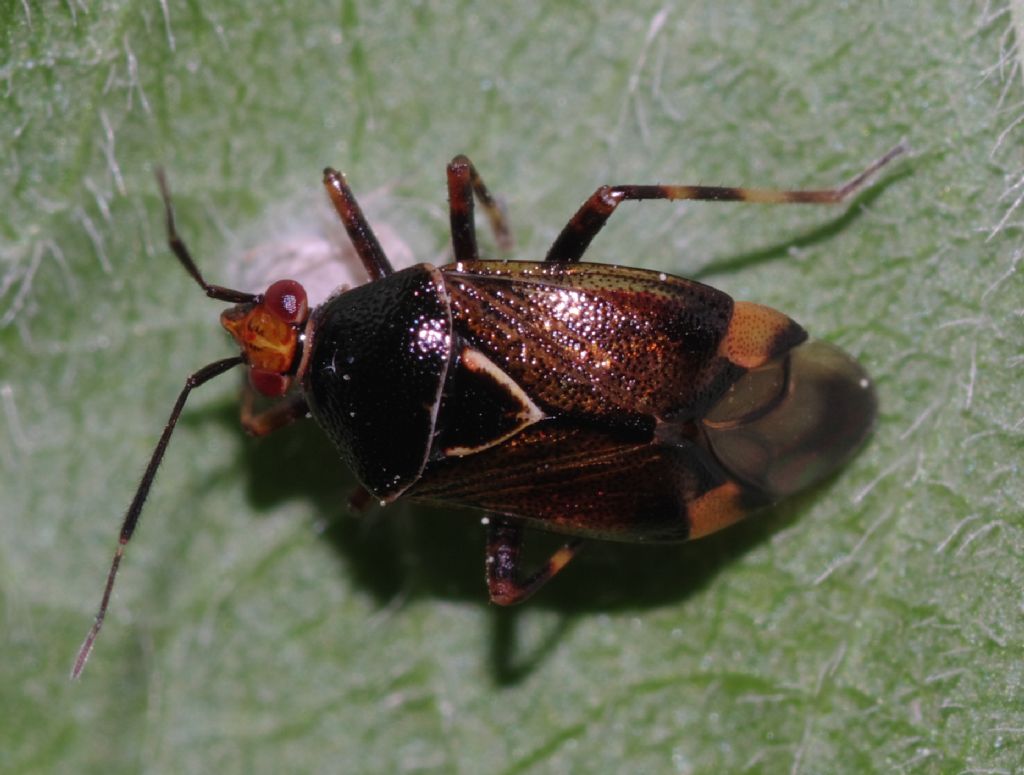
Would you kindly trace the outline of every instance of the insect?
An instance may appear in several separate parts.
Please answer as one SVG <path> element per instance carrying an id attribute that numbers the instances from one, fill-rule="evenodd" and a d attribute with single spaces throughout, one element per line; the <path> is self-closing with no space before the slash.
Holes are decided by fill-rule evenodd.
<path id="1" fill-rule="evenodd" d="M 864 441 L 873 423 L 877 405 L 869 379 L 858 363 L 833 345 L 809 340 L 800 325 L 775 309 L 734 299 L 700 282 L 640 269 L 581 262 L 584 252 L 620 203 L 630 200 L 700 200 L 769 203 L 839 203 L 861 188 L 872 175 L 906 149 L 901 143 L 840 188 L 820 190 L 784 190 L 700 186 L 624 185 L 599 187 L 566 224 L 542 262 L 481 260 L 475 239 L 474 198 L 479 202 L 501 247 L 511 244 L 505 216 L 468 157 L 456 156 L 446 168 L 454 262 L 444 266 L 420 264 L 394 272 L 342 173 L 326 168 L 323 184 L 370 278 L 366 284 L 336 294 L 312 310 L 300 283 L 285 278 L 258 295 L 207 283 L 178 234 L 167 184 L 158 172 L 170 250 L 210 298 L 233 304 L 219 319 L 241 348 L 240 355 L 210 363 L 187 378 L 126 513 L 98 612 L 73 665 L 72 678 L 80 676 L 106 616 L 115 576 L 190 391 L 239 364 L 249 368 L 240 421 L 248 432 L 260 437 L 308 415 L 325 431 L 367 492 L 385 505 L 401 497 L 487 512 L 486 575 L 491 600 L 503 606 L 517 603 L 532 595 L 571 560 L 585 538 L 642 542 L 685 541 L 722 529 L 751 511 L 820 481 L 842 465 Z M 540 569 L 524 574 L 519 555 L 526 525 L 570 536 Z M 278 400 L 266 410 L 255 410 L 256 394 Z"/>

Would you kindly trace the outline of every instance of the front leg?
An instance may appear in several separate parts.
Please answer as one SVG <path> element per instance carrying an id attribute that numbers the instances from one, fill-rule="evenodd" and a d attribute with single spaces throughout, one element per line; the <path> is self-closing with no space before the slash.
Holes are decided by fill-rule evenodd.
<path id="1" fill-rule="evenodd" d="M 555 552 L 542 567 L 524 579 L 521 572 L 521 555 L 523 528 L 520 523 L 491 514 L 488 521 L 488 532 L 486 554 L 486 575 L 491 601 L 498 605 L 507 606 L 521 603 L 536 592 L 564 567 L 577 553 L 582 544 L 582 539 L 572 539 Z"/>
<path id="2" fill-rule="evenodd" d="M 240 415 L 240 421 L 243 428 L 248 434 L 257 437 L 265 436 L 300 419 L 308 416 L 309 410 L 304 396 L 299 392 L 286 396 L 265 409 L 257 411 L 255 405 L 257 394 L 247 379 L 243 386 Z"/>
<path id="3" fill-rule="evenodd" d="M 343 174 L 331 168 L 325 168 L 323 182 L 332 203 L 348 234 L 357 253 L 371 281 L 377 280 L 391 274 L 394 270 L 369 224 Z"/>

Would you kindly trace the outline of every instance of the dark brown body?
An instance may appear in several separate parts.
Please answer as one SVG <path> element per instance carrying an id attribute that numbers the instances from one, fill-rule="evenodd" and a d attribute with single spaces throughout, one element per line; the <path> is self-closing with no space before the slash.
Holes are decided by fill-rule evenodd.
<path id="1" fill-rule="evenodd" d="M 363 293 L 345 292 L 318 308 L 309 327 L 310 357 L 304 387 L 309 409 L 371 492 L 386 502 L 402 497 L 475 508 L 574 535 L 629 541 L 679 541 L 710 532 L 830 472 L 865 437 L 874 408 L 872 391 L 858 387 L 838 396 L 832 383 L 854 384 L 864 377 L 851 359 L 842 357 L 825 381 L 791 355 L 807 336 L 790 318 L 763 306 L 740 302 L 704 284 L 655 272 L 597 264 L 475 261 L 443 266 L 419 265 L 378 280 Z M 776 419 L 766 430 L 763 418 L 784 415 L 798 386 L 803 393 L 842 403 L 842 410 L 857 417 L 849 432 L 824 442 L 819 435 L 797 438 Z M 825 467 L 798 458 L 803 451 L 828 460 Z M 792 469 L 781 476 L 767 476 L 780 465 Z M 823 414 L 810 424 L 816 428 L 829 421 Z"/>

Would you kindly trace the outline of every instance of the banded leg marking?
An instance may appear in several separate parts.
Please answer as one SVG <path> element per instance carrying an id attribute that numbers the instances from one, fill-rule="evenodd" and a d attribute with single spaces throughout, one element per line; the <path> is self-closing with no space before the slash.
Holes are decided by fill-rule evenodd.
<path id="1" fill-rule="evenodd" d="M 570 263 L 578 262 L 594 237 L 598 234 L 621 201 L 672 200 L 734 201 L 766 204 L 795 203 L 828 204 L 841 202 L 864 185 L 874 174 L 893 159 L 906 151 L 907 147 L 901 142 L 845 184 L 835 188 L 818 190 L 791 190 L 683 185 L 632 185 L 600 186 L 580 208 L 564 228 L 549 250 L 545 262 Z"/>
<path id="2" fill-rule="evenodd" d="M 509 606 L 523 602 L 535 593 L 568 564 L 577 553 L 582 544 L 582 538 L 572 539 L 555 552 L 542 567 L 524 579 L 521 573 L 521 556 L 523 528 L 520 524 L 491 514 L 489 519 L 486 555 L 486 572 L 490 598 L 496 605 Z"/>

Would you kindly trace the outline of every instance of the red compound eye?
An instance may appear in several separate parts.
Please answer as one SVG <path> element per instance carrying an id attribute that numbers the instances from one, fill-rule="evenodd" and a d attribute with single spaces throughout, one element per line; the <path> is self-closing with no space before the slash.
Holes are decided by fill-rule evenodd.
<path id="1" fill-rule="evenodd" d="M 293 324 L 302 322 L 307 317 L 308 307 L 306 292 L 301 284 L 293 280 L 280 280 L 271 284 L 264 296 L 264 306 L 276 317 L 287 323 Z"/>

